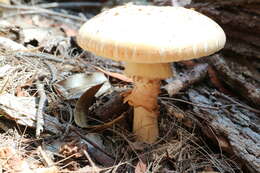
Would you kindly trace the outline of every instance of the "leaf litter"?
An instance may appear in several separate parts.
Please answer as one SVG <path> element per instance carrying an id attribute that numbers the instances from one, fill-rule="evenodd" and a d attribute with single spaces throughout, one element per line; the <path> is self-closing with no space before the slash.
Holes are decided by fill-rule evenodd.
<path id="1" fill-rule="evenodd" d="M 180 111 L 182 108 L 174 109 L 170 112 L 166 109 L 168 104 L 161 102 L 160 131 L 160 139 L 155 145 L 136 143 L 130 127 L 131 117 L 131 108 L 119 113 L 115 107 L 111 113 L 117 115 L 117 118 L 102 118 L 102 112 L 99 111 L 99 116 L 95 115 L 96 108 L 104 106 L 112 96 L 112 92 L 122 92 L 132 87 L 129 78 L 120 74 L 123 68 L 121 64 L 112 62 L 95 56 L 90 53 L 84 53 L 75 45 L 70 42 L 64 42 L 62 51 L 54 44 L 45 44 L 50 40 L 58 40 L 67 39 L 66 33 L 74 31 L 81 25 L 76 24 L 72 27 L 60 21 L 57 17 L 48 17 L 36 14 L 34 17 L 18 15 L 17 19 L 11 18 L 9 20 L 22 30 L 30 33 L 28 28 L 35 28 L 33 38 L 17 35 L 22 39 L 9 39 L 11 31 L 0 36 L 12 41 L 11 46 L 16 45 L 16 48 L 8 47 L 0 43 L 0 115 L 0 129 L 4 132 L 0 133 L 0 154 L 1 170 L 8 172 L 18 172 L 22 170 L 29 172 L 98 172 L 204 172 L 210 170 L 217 172 L 234 172 L 239 169 L 235 163 L 223 154 L 212 150 L 196 130 L 195 122 L 185 126 L 184 117 L 191 117 L 188 111 Z M 42 105 L 44 122 L 43 130 L 38 140 L 35 136 L 35 131 L 40 96 L 36 85 L 38 81 L 42 82 L 48 103 Z M 32 53 L 39 56 L 16 56 L 22 52 Z M 42 20 L 45 26 L 47 20 L 48 26 L 44 28 L 38 27 Z M 46 37 L 46 28 L 56 31 L 47 33 L 52 35 Z M 65 33 L 55 32 L 62 28 L 68 29 Z M 70 18 L 67 23 L 78 23 L 74 19 Z M 84 129 L 79 127 L 94 127 L 98 124 L 100 128 L 88 128 Z M 128 127 L 120 123 L 123 119 L 127 123 Z M 119 108 L 124 103 L 117 102 Z M 112 73 L 101 69 L 109 69 Z M 43 33 L 43 37 L 36 36 Z M 68 65 L 74 67 L 66 69 Z M 22 90 L 27 94 L 21 94 Z M 44 51 L 45 57 L 41 56 Z M 123 84 L 119 81 L 128 82 Z M 37 44 L 31 41 L 36 40 Z M 192 117 L 189 121 L 193 122 Z M 69 39 L 73 42 L 73 38 Z"/>

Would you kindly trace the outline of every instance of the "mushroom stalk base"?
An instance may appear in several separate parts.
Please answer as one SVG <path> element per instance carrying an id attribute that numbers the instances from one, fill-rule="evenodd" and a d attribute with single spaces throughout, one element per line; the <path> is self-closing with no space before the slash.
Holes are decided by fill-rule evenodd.
<path id="1" fill-rule="evenodd" d="M 150 144 L 156 141 L 159 132 L 158 127 L 158 116 L 156 112 L 151 112 L 142 107 L 135 107 L 134 110 L 134 118 L 133 131 L 136 136 L 137 140 L 140 141 L 145 142 Z"/>
<path id="2" fill-rule="evenodd" d="M 158 79 L 148 79 L 140 77 L 133 77 L 134 82 L 135 86 L 131 93 L 126 96 L 125 99 L 128 103 L 134 107 L 134 116 L 133 131 L 135 134 L 137 138 L 137 140 L 148 143 L 152 143 L 155 142 L 158 136 L 158 108 L 157 97 L 160 91 L 160 80 Z"/>

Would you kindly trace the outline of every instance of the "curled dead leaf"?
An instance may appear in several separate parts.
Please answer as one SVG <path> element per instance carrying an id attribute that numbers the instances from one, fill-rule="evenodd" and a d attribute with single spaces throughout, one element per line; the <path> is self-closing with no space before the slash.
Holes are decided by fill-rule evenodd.
<path id="1" fill-rule="evenodd" d="M 96 85 L 92 87 L 86 91 L 85 92 L 79 99 L 76 104 L 74 116 L 75 123 L 79 126 L 83 128 L 89 127 L 88 123 L 87 122 L 87 118 L 89 110 L 89 108 L 92 104 L 95 95 L 98 91 L 103 85 L 105 83 L 101 83 L 101 84 Z"/>
<path id="2" fill-rule="evenodd" d="M 99 125 L 88 125 L 88 122 L 87 117 L 89 113 L 89 109 L 93 102 L 96 94 L 103 85 L 104 83 L 97 85 L 92 87 L 85 92 L 79 99 L 76 104 L 75 110 L 74 113 L 74 119 L 76 124 L 82 128 L 91 128 L 97 130 L 102 130 L 109 127 L 115 123 L 123 119 L 125 115 L 126 114 L 123 114 L 120 116 L 109 122 Z"/>
<path id="3" fill-rule="evenodd" d="M 64 80 L 57 82 L 54 86 L 56 91 L 63 97 L 67 100 L 74 99 L 78 99 L 84 92 L 90 88 L 99 84 L 104 83 L 102 86 L 95 95 L 95 96 L 99 96 L 103 94 L 108 91 L 111 87 L 111 85 L 106 77 L 103 73 L 99 72 L 96 72 L 92 73 L 81 73 L 73 75 Z"/>

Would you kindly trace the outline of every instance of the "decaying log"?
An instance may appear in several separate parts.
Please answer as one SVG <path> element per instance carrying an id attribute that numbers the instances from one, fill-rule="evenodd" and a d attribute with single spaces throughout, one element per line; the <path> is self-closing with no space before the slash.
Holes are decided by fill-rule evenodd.
<path id="1" fill-rule="evenodd" d="M 236 157 L 239 161 L 242 167 L 248 171 L 255 173 L 260 173 L 260 120 L 259 113 L 256 113 L 247 108 L 247 106 L 241 107 L 235 103 L 239 101 L 233 101 L 233 102 L 225 97 L 219 97 L 219 95 L 224 95 L 206 87 L 198 87 L 195 89 L 189 89 L 187 93 L 190 101 L 194 103 L 204 105 L 208 105 L 212 107 L 217 107 L 220 109 L 209 109 L 205 107 L 199 106 L 193 106 L 193 113 L 196 117 L 198 124 L 206 136 L 216 142 L 217 146 L 220 146 L 222 150 Z"/>
<path id="2" fill-rule="evenodd" d="M 217 71 L 217 76 L 235 96 L 243 96 L 245 104 L 242 99 L 236 99 L 204 86 L 200 86 L 193 89 L 189 89 L 187 93 L 190 101 L 197 104 L 207 105 L 210 107 L 216 107 L 220 109 L 208 109 L 202 106 L 193 106 L 192 115 L 195 115 L 196 122 L 206 136 L 217 144 L 224 151 L 237 158 L 246 172 L 256 173 L 260 172 L 260 112 L 259 108 L 260 104 L 260 75 L 259 71 L 260 67 L 259 63 L 260 53 L 260 0 L 232 0 L 228 1 L 224 0 L 194 0 L 192 4 L 188 6 L 208 16 L 217 22 L 224 30 L 227 36 L 227 42 L 222 55 L 216 54 L 205 60 Z"/>
<path id="3" fill-rule="evenodd" d="M 208 64 L 204 63 L 205 64 L 199 64 L 194 67 L 186 72 L 181 74 L 168 84 L 163 87 L 168 93 L 171 97 L 172 96 L 178 93 L 180 90 L 185 89 L 191 85 L 200 81 L 205 78 L 208 68 Z"/>
<path id="4" fill-rule="evenodd" d="M 259 72 L 255 69 L 253 64 L 252 66 L 252 62 L 246 62 L 246 60 L 240 60 L 236 57 L 234 58 L 239 60 L 235 61 L 231 58 L 225 58 L 219 54 L 216 54 L 208 59 L 211 64 L 215 69 L 219 75 L 218 75 L 220 80 L 221 80 L 234 90 L 237 95 L 240 95 L 257 106 L 260 106 L 260 76 Z"/>
<path id="5" fill-rule="evenodd" d="M 230 50 L 237 53 L 241 55 L 258 57 L 259 59 L 260 45 L 260 4 L 259 0 L 248 1 L 244 0 L 235 0 L 233 1 L 220 1 L 213 3 L 205 3 L 193 4 L 189 6 L 194 8 L 198 11 L 208 16 L 214 20 L 221 25 L 225 32 L 227 36 L 227 45 L 224 50 Z M 203 2 L 210 2 L 208 0 Z M 243 51 L 240 51 L 242 47 Z"/>
<path id="6" fill-rule="evenodd" d="M 230 52 L 234 52 L 242 57 L 239 58 L 248 57 L 252 57 L 259 58 L 260 61 L 260 49 L 259 49 L 243 42 L 238 41 L 233 39 L 234 40 L 227 40 L 225 47 L 225 50 L 232 51 Z"/>
<path id="7" fill-rule="evenodd" d="M 233 30 L 242 31 L 251 31 L 250 34 L 260 34 L 260 18 L 255 15 L 253 15 L 243 11 L 244 10 L 240 7 L 234 8 L 235 7 L 231 8 L 226 7 L 223 9 L 219 9 L 219 7 L 213 8 L 208 8 L 204 7 L 199 9 L 202 13 L 206 14 L 210 17 L 214 19 L 225 28 L 229 28 Z"/>

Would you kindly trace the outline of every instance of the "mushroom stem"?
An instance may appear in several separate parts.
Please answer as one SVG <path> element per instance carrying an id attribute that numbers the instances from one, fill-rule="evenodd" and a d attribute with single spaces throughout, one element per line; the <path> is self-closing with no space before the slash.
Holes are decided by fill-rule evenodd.
<path id="1" fill-rule="evenodd" d="M 157 98 L 160 91 L 160 80 L 172 76 L 171 68 L 169 63 L 156 63 L 152 64 L 138 63 L 133 63 L 127 62 L 125 66 L 125 73 L 132 78 L 135 85 L 133 89 L 130 94 L 126 92 L 125 96 L 126 96 L 124 100 L 134 107 L 134 116 L 133 131 L 137 138 L 137 140 L 148 143 L 152 143 L 155 142 L 158 135 L 158 111 L 159 107 L 157 102 Z"/>
<path id="2" fill-rule="evenodd" d="M 158 116 L 157 112 L 151 112 L 142 107 L 134 107 L 134 116 L 133 127 L 133 131 L 136 136 L 137 140 L 140 141 L 148 143 L 150 143 L 150 144 L 156 141 L 159 132 L 158 127 Z"/>
<path id="3" fill-rule="evenodd" d="M 142 141 L 147 143 L 151 143 L 155 142 L 157 137 L 158 137 L 158 107 L 157 98 L 160 91 L 160 80 L 158 79 L 148 79 L 140 77 L 133 77 L 134 82 L 135 86 L 131 93 L 125 97 L 125 101 L 129 101 L 127 102 L 134 107 L 134 116 L 133 131 L 135 134 L 137 138 L 137 140 Z"/>
<path id="4" fill-rule="evenodd" d="M 127 62 L 125 65 L 125 74 L 126 74 L 131 77 L 136 76 L 140 76 L 144 78 L 151 79 L 164 79 L 172 76 L 172 72 L 171 68 L 170 63 L 133 63 Z"/>

